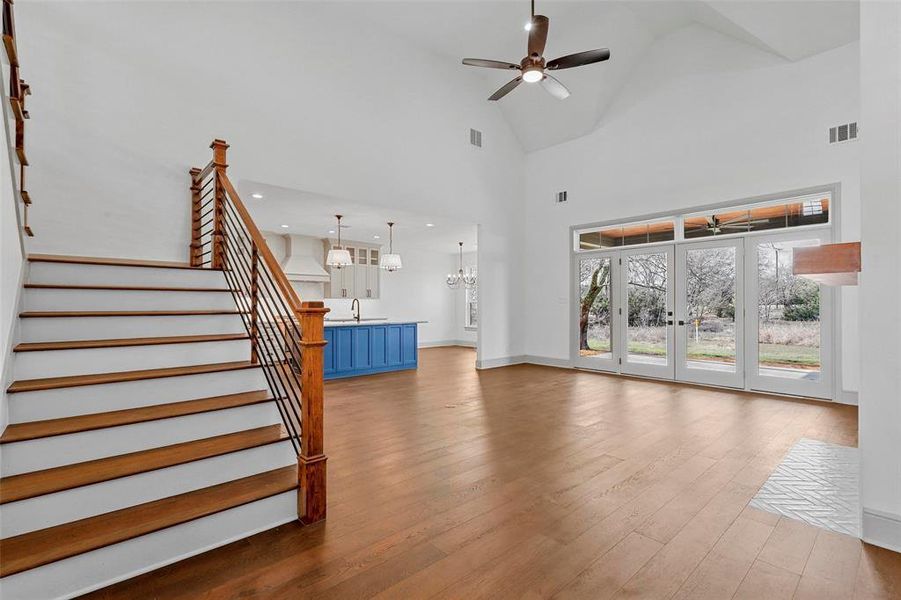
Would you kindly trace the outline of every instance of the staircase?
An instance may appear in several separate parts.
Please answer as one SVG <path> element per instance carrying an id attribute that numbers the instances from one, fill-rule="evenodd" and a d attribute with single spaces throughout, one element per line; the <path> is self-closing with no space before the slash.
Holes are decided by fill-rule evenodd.
<path id="1" fill-rule="evenodd" d="M 32 255 L 20 319 L 20 340 L 14 349 L 14 380 L 8 388 L 9 423 L 0 440 L 0 592 L 4 599 L 70 597 L 297 518 L 298 460 L 260 366 L 249 361 L 251 343 L 222 271 L 177 264 Z"/>

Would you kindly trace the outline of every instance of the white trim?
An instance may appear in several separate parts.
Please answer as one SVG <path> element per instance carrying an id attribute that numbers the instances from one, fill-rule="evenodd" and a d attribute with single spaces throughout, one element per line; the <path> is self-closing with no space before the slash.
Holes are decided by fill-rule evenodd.
<path id="1" fill-rule="evenodd" d="M 523 354 L 518 356 L 511 356 L 480 360 L 476 360 L 476 368 L 479 370 L 490 369 L 515 365 L 524 363 L 526 358 Z"/>
<path id="2" fill-rule="evenodd" d="M 457 346 L 476 348 L 476 342 L 474 341 L 456 339 L 458 340 L 439 340 L 423 342 L 418 343 L 418 348 L 448 347 Z"/>
<path id="3" fill-rule="evenodd" d="M 858 391 L 841 390 L 837 393 L 835 401 L 842 404 L 857 406 L 859 405 L 858 395 Z"/>
<path id="4" fill-rule="evenodd" d="M 862 513 L 862 531 L 861 539 L 866 542 L 875 545 L 897 552 L 901 552 L 901 515 L 864 507 Z"/>
<path id="5" fill-rule="evenodd" d="M 525 355 L 522 357 L 524 363 L 559 368 L 573 369 L 571 362 L 567 359 L 530 355 Z"/>

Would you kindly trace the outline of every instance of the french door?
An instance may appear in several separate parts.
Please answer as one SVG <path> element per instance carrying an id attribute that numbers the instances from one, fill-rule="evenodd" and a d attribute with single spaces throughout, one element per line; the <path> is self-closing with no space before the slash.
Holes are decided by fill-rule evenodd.
<path id="1" fill-rule="evenodd" d="M 577 367 L 726 387 L 821 398 L 832 398 L 833 365 L 832 346 L 833 293 L 809 280 L 792 275 L 793 248 L 828 243 L 828 231 L 807 230 L 775 235 L 758 235 L 584 252 L 575 255 L 574 265 L 577 297 L 574 314 L 576 354 L 573 362 Z"/>
<path id="2" fill-rule="evenodd" d="M 677 247 L 676 272 L 678 276 L 677 287 L 675 341 L 676 345 L 676 378 L 682 381 L 738 388 L 744 387 L 744 352 L 743 239 L 733 239 L 681 244 Z"/>
<path id="3" fill-rule="evenodd" d="M 793 248 L 829 243 L 828 233 L 808 232 L 746 238 L 748 260 L 746 275 L 748 304 L 746 314 L 748 318 L 746 345 L 749 366 L 747 370 L 748 388 L 756 390 L 820 398 L 832 398 L 833 366 L 832 338 L 833 326 L 833 292 L 810 280 L 792 275 Z"/>

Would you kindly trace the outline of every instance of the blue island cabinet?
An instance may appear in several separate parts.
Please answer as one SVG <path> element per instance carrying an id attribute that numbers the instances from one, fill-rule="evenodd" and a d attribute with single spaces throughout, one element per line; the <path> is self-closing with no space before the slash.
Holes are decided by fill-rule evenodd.
<path id="1" fill-rule="evenodd" d="M 417 337 L 417 323 L 412 323 L 333 326 L 325 326 L 324 375 L 325 380 L 417 368 L 418 362 Z"/>

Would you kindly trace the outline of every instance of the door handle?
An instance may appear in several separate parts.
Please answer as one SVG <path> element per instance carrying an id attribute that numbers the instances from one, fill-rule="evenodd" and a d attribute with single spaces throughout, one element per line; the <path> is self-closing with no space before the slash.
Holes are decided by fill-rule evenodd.
<path id="1" fill-rule="evenodd" d="M 667 320 L 667 325 L 673 325 L 673 320 Z"/>
<path id="2" fill-rule="evenodd" d="M 681 320 L 679 320 L 678 323 L 678 325 L 682 326 L 685 325 L 685 322 Z"/>

